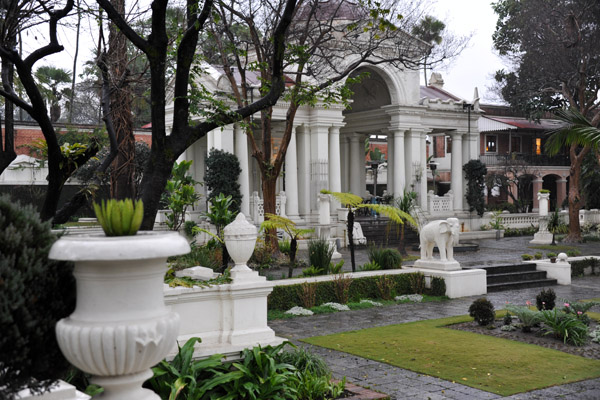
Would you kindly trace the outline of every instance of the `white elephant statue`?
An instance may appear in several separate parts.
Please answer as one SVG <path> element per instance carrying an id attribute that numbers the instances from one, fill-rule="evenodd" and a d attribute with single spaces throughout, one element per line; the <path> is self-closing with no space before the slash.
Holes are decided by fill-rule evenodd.
<path id="1" fill-rule="evenodd" d="M 440 261 L 455 261 L 453 257 L 453 247 L 459 243 L 459 236 L 460 224 L 458 218 L 448 218 L 445 220 L 435 220 L 430 222 L 423 227 L 420 232 L 420 238 L 421 260 L 431 260 L 433 257 L 433 249 L 435 245 L 439 248 Z"/>

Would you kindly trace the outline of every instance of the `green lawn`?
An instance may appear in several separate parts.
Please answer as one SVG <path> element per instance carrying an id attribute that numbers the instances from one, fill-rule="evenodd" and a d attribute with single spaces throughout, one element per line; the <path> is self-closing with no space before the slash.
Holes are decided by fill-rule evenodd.
<path id="1" fill-rule="evenodd" d="M 570 382 L 600 377 L 600 360 L 593 360 L 537 346 L 499 338 L 445 328 L 448 325 L 472 320 L 468 315 L 448 318 L 393 325 L 305 339 L 306 343 L 341 351 L 458 383 L 505 396 Z"/>

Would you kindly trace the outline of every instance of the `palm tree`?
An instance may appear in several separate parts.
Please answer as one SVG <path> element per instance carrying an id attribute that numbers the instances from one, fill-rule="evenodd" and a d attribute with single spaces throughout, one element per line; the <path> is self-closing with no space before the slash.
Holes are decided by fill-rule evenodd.
<path id="1" fill-rule="evenodd" d="M 356 272 L 354 245 L 353 238 L 354 212 L 360 208 L 367 208 L 372 210 L 389 218 L 394 224 L 403 225 L 405 221 L 416 227 L 416 223 L 412 216 L 396 207 L 390 205 L 380 204 L 369 204 L 362 203 L 362 199 L 361 197 L 351 193 L 333 192 L 323 189 L 320 193 L 331 195 L 339 201 L 342 206 L 346 207 L 348 211 L 347 222 L 347 231 L 351 256 L 352 272 Z"/>
<path id="2" fill-rule="evenodd" d="M 295 262 L 297 249 L 297 240 L 314 231 L 314 229 L 303 229 L 297 228 L 295 222 L 287 218 L 278 215 L 267 213 L 265 221 L 261 225 L 261 229 L 266 231 L 280 229 L 284 231 L 290 238 L 290 251 L 289 255 L 290 263 L 288 271 L 288 277 L 291 278 L 293 274 L 293 270 L 295 266 Z"/>
<path id="3" fill-rule="evenodd" d="M 569 205 L 569 232 L 564 241 L 580 242 L 582 240 L 579 219 L 579 211 L 582 206 L 580 182 L 581 176 L 582 164 L 585 157 L 592 149 L 598 156 L 598 151 L 600 143 L 600 130 L 589 121 L 582 113 L 572 108 L 567 110 L 560 110 L 556 114 L 560 119 L 567 123 L 565 127 L 551 131 L 545 147 L 546 152 L 550 155 L 556 155 L 563 147 L 568 147 L 571 164 L 570 173 L 570 180 L 568 197 Z"/>
<path id="4" fill-rule="evenodd" d="M 61 115 L 61 109 L 60 102 L 64 95 L 70 96 L 70 89 L 61 86 L 71 82 L 70 72 L 64 69 L 50 66 L 41 66 L 36 70 L 35 75 L 40 85 L 40 89 L 48 104 L 50 111 L 51 122 L 57 122 Z"/>
<path id="5" fill-rule="evenodd" d="M 423 41 L 432 46 L 429 51 L 424 60 L 424 71 L 425 85 L 427 85 L 427 60 L 433 46 L 441 44 L 443 39 L 441 35 L 442 31 L 446 28 L 445 23 L 432 16 L 425 16 L 418 24 L 413 27 L 412 34 Z"/>

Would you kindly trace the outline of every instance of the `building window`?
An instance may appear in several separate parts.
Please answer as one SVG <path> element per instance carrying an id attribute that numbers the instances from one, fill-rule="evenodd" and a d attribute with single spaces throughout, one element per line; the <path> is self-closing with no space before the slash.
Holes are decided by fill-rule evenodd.
<path id="1" fill-rule="evenodd" d="M 451 152 L 452 154 L 452 137 L 448 136 L 446 136 L 446 153 L 450 154 Z"/>
<path id="2" fill-rule="evenodd" d="M 521 153 L 521 137 L 517 136 L 512 136 L 511 139 L 511 152 Z"/>
<path id="3" fill-rule="evenodd" d="M 497 136 L 493 135 L 486 135 L 486 152 L 491 153 L 496 153 L 497 151 Z"/>
<path id="4" fill-rule="evenodd" d="M 542 151 L 542 139 L 540 138 L 536 138 L 535 141 L 535 154 L 537 155 L 541 155 Z"/>

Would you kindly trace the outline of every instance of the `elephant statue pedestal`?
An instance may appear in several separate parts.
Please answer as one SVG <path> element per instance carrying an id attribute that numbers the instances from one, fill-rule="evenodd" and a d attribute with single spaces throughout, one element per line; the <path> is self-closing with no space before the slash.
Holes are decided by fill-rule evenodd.
<path id="1" fill-rule="evenodd" d="M 461 270 L 460 264 L 453 257 L 453 247 L 459 243 L 459 236 L 460 224 L 458 218 L 447 218 L 449 219 L 431 221 L 422 228 L 420 232 L 420 242 L 421 258 L 415 262 L 414 267 L 447 271 L 452 271 Z M 436 245 L 439 251 L 440 256 L 439 260 L 433 258 L 433 250 Z"/>
<path id="2" fill-rule="evenodd" d="M 451 271 L 461 270 L 462 269 L 459 262 L 454 260 L 452 261 L 446 260 L 444 261 L 435 259 L 425 260 L 420 259 L 415 261 L 414 266 L 415 268 L 434 269 L 436 270 Z"/>

